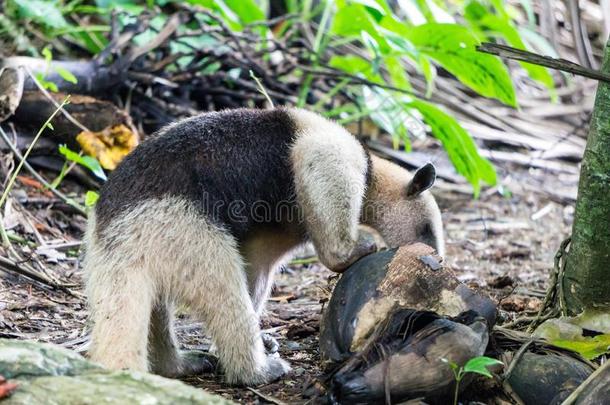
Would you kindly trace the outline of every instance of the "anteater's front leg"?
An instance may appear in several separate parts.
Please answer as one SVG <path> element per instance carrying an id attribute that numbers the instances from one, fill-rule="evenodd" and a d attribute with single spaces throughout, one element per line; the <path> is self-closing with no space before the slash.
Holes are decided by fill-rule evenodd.
<path id="1" fill-rule="evenodd" d="M 297 200 L 302 210 L 306 228 L 322 263 L 333 271 L 341 272 L 359 258 L 376 250 L 374 240 L 359 229 L 359 220 L 366 187 L 367 158 L 362 148 L 355 140 L 332 136 L 332 134 L 309 134 L 297 140 L 293 148 L 292 154 Z"/>

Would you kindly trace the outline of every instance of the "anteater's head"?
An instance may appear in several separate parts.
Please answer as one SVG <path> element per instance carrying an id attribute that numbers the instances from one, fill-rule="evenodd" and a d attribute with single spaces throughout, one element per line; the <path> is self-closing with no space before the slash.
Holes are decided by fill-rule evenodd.
<path id="1" fill-rule="evenodd" d="M 412 174 L 399 166 L 378 157 L 371 156 L 371 179 L 364 203 L 361 222 L 372 227 L 381 235 L 388 247 L 396 247 L 415 242 L 423 242 L 435 248 L 440 255 L 444 256 L 445 251 L 443 229 L 440 211 L 433 196 L 428 190 L 434 183 L 436 174 L 433 164 L 426 164 Z"/>

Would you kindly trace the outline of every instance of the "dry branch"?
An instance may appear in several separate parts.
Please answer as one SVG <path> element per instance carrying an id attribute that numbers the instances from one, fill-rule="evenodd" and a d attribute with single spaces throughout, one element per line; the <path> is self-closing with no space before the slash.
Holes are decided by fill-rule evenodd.
<path id="1" fill-rule="evenodd" d="M 529 63 L 546 67 L 586 77 L 593 79 L 610 83 L 610 75 L 585 67 L 573 62 L 563 59 L 540 55 L 530 52 L 522 50 L 505 45 L 484 42 L 480 45 L 476 47 L 478 51 Z"/>

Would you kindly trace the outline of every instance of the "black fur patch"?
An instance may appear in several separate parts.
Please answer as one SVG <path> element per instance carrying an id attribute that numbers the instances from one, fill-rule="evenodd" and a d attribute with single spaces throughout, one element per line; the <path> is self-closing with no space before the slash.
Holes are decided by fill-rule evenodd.
<path id="1" fill-rule="evenodd" d="M 96 208 L 98 232 L 102 232 L 112 219 L 127 209 L 147 199 L 158 199 L 168 196 L 178 196 L 190 201 L 208 217 L 218 224 L 226 227 L 241 241 L 255 219 L 249 212 L 252 208 L 261 207 L 258 211 L 261 217 L 267 214 L 264 207 L 275 207 L 281 204 L 294 204 L 293 178 L 289 155 L 296 129 L 293 120 L 286 111 L 281 109 L 266 110 L 237 109 L 199 115 L 175 124 L 139 145 L 119 166 L 109 177 L 102 189 Z"/>
<path id="2" fill-rule="evenodd" d="M 103 186 L 96 208 L 97 226 L 98 235 L 102 235 L 112 219 L 128 209 L 146 200 L 174 196 L 183 198 L 192 203 L 204 215 L 215 223 L 227 229 L 241 243 L 256 226 L 285 228 L 288 223 L 299 225 L 295 230 L 305 236 L 294 192 L 294 177 L 290 160 L 290 149 L 295 139 L 296 125 L 289 112 L 283 109 L 265 110 L 235 109 L 211 113 L 205 113 L 179 122 L 150 137 L 125 158 Z M 370 158 L 367 151 L 367 158 L 370 166 Z M 366 173 L 369 184 L 370 173 Z"/>

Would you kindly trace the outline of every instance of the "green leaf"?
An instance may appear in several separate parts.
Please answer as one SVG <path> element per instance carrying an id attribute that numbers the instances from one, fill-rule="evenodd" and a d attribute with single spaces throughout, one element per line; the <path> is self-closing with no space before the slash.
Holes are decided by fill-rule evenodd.
<path id="1" fill-rule="evenodd" d="M 99 194 L 97 192 L 90 190 L 89 189 L 86 193 L 85 198 L 85 206 L 88 207 L 93 207 L 99 198 Z"/>
<path id="2" fill-rule="evenodd" d="M 392 56 L 388 56 L 384 58 L 385 65 L 387 69 L 393 84 L 396 87 L 407 90 L 411 90 L 411 87 L 406 70 L 403 66 L 399 57 Z"/>
<path id="3" fill-rule="evenodd" d="M 590 360 L 594 359 L 602 355 L 610 353 L 610 334 L 604 334 L 591 337 L 585 337 L 580 340 L 572 340 L 562 339 L 550 340 L 553 345 L 580 353 L 582 356 Z"/>
<path id="4" fill-rule="evenodd" d="M 52 61 L 52 53 L 49 47 L 47 46 L 46 46 L 42 49 L 41 53 L 45 59 L 46 62 L 49 63 Z"/>
<path id="5" fill-rule="evenodd" d="M 422 100 L 415 100 L 406 104 L 407 106 L 418 110 L 423 117 L 424 121 L 430 126 L 433 136 L 440 140 L 448 154 L 458 173 L 462 174 L 473 186 L 475 197 L 478 197 L 480 189 L 480 180 L 488 184 L 495 185 L 497 180 L 495 170 L 489 161 L 479 155 L 476 145 L 465 129 L 460 126 L 456 119 L 444 112 L 434 105 Z"/>
<path id="6" fill-rule="evenodd" d="M 364 85 L 363 90 L 363 95 L 367 109 L 369 112 L 369 116 L 375 124 L 389 134 L 392 138 L 394 148 L 398 148 L 401 139 L 405 146 L 405 150 L 409 151 L 411 146 L 408 129 L 405 124 L 408 117 L 402 107 L 391 94 L 381 89 L 375 89 Z"/>
<path id="7" fill-rule="evenodd" d="M 477 52 L 475 47 L 480 43 L 477 39 L 467 28 L 454 24 L 427 23 L 410 29 L 408 37 L 419 50 L 433 59 L 462 82 L 483 96 L 495 98 L 511 106 L 517 106 L 515 91 L 509 74 L 504 64 L 497 57 Z"/>
<path id="8" fill-rule="evenodd" d="M 354 3 L 350 3 L 340 7 L 334 17 L 330 31 L 338 36 L 360 38 L 363 31 L 372 37 L 377 42 L 380 53 L 385 53 L 389 52 L 390 48 L 384 37 L 379 33 L 377 23 L 365 6 Z"/>
<path id="9" fill-rule="evenodd" d="M 58 92 L 58 88 L 56 84 L 50 81 L 45 80 L 44 75 L 41 73 L 36 73 L 35 76 L 37 80 L 43 88 L 44 88 L 53 92 Z"/>
<path id="10" fill-rule="evenodd" d="M 265 20 L 265 15 L 262 10 L 254 0 L 224 0 L 225 4 L 238 16 L 242 23 L 247 24 L 252 22 Z"/>
<path id="11" fill-rule="evenodd" d="M 471 359 L 465 364 L 463 369 L 465 373 L 475 373 L 483 375 L 489 378 L 493 377 L 489 371 L 488 371 L 487 367 L 496 365 L 500 365 L 504 364 L 500 361 L 489 357 L 484 356 L 480 356 Z"/>
<path id="12" fill-rule="evenodd" d="M 492 14 L 488 14 L 479 21 L 479 23 L 483 28 L 500 33 L 503 38 L 512 46 L 518 49 L 527 50 L 527 48 L 516 28 L 509 23 Z M 543 67 L 525 62 L 519 62 L 522 67 L 527 71 L 529 76 L 534 80 L 538 81 L 554 93 L 554 81 L 551 75 L 547 69 Z"/>
<path id="13" fill-rule="evenodd" d="M 30 19 L 36 22 L 51 28 L 62 28 L 69 25 L 63 16 L 58 6 L 57 1 L 31 0 L 11 0 L 17 5 L 17 17 L 23 19 Z"/>
<path id="14" fill-rule="evenodd" d="M 351 74 L 362 76 L 372 82 L 382 84 L 384 82 L 379 73 L 374 71 L 373 66 L 368 60 L 354 55 L 334 55 L 329 62 L 329 66 L 339 69 Z"/>
<path id="15" fill-rule="evenodd" d="M 62 67 L 58 66 L 54 67 L 55 71 L 62 77 L 62 79 L 68 82 L 75 84 L 77 84 L 78 81 L 76 77 L 70 72 Z"/>
<path id="16" fill-rule="evenodd" d="M 66 159 L 77 163 L 87 168 L 95 175 L 102 180 L 106 180 L 107 178 L 99 162 L 94 158 L 90 156 L 82 156 L 68 148 L 66 145 L 59 145 L 59 152 L 64 155 Z"/>

